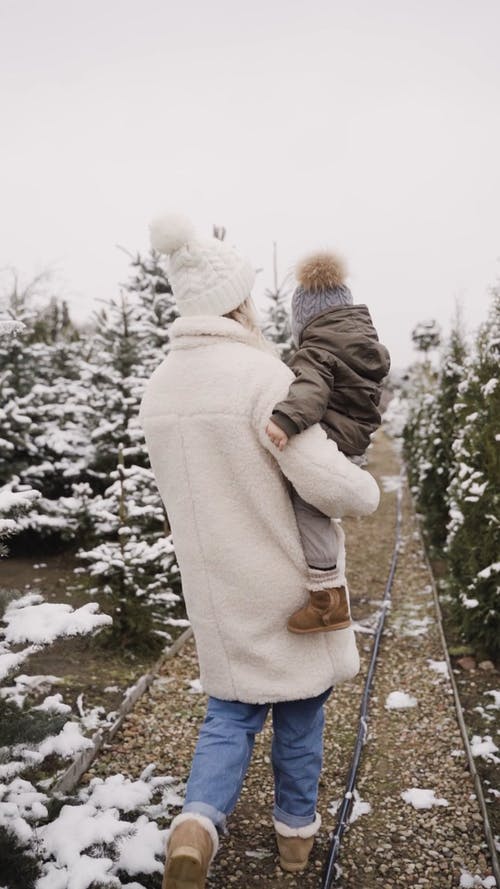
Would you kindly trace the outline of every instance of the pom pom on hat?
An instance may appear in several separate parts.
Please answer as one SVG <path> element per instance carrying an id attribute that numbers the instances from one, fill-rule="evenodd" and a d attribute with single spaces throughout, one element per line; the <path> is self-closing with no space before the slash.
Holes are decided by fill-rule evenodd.
<path id="1" fill-rule="evenodd" d="M 180 214 L 173 213 L 159 215 L 153 219 L 150 224 L 150 241 L 153 249 L 163 254 L 170 255 L 186 245 L 196 237 L 196 235 L 194 227 L 188 218 Z"/>
<path id="2" fill-rule="evenodd" d="M 297 280 L 305 290 L 315 292 L 332 290 L 344 284 L 347 274 L 345 262 L 341 257 L 331 252 L 324 251 L 305 257 L 298 265 L 296 271 Z"/>
<path id="3" fill-rule="evenodd" d="M 249 296 L 255 279 L 255 271 L 251 263 L 236 250 L 224 241 L 214 236 L 206 237 L 199 236 L 190 220 L 180 213 L 165 213 L 153 218 L 150 224 L 150 242 L 153 249 L 169 257 L 168 277 L 180 315 L 223 315 L 234 309 Z"/>

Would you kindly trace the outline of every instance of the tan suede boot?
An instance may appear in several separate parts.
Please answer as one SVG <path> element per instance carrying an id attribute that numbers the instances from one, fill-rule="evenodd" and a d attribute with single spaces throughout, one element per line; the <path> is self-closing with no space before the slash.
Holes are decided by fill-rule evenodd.
<path id="1" fill-rule="evenodd" d="M 309 590 L 309 602 L 291 616 L 287 624 L 289 631 L 299 634 L 321 632 L 342 629 L 350 626 L 351 622 L 347 593 L 344 586 L 326 589 L 316 590 Z"/>
<path id="2" fill-rule="evenodd" d="M 205 889 L 206 882 L 209 866 L 218 848 L 218 837 L 216 828 L 210 820 L 204 816 L 187 813 L 176 817 L 172 823 L 171 831 L 168 837 L 166 863 L 162 885 L 162 889 Z"/>
<path id="3" fill-rule="evenodd" d="M 277 833 L 276 836 L 279 853 L 280 866 L 287 872 L 299 872 L 304 870 L 307 866 L 309 858 L 314 842 L 314 837 L 307 838 L 295 837 L 284 837 Z"/>
<path id="4" fill-rule="evenodd" d="M 321 826 L 321 818 L 317 813 L 314 822 L 304 827 L 296 828 L 291 828 L 273 818 L 279 854 L 280 865 L 286 872 L 301 872 L 307 867 L 315 836 Z"/>

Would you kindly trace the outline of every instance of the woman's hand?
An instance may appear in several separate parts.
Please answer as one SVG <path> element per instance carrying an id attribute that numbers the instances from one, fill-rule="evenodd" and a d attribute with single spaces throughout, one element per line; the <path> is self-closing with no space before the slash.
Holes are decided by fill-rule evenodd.
<path id="1" fill-rule="evenodd" d="M 288 436 L 278 425 L 271 420 L 269 420 L 266 429 L 266 433 L 273 443 L 281 451 L 283 451 L 288 441 Z"/>

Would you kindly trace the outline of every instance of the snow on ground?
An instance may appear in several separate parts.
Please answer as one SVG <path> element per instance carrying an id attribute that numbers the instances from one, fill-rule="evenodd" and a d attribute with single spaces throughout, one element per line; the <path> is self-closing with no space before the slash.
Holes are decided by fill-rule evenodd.
<path id="1" fill-rule="evenodd" d="M 428 658 L 427 661 L 429 668 L 440 674 L 449 678 L 448 668 L 445 660 L 435 660 L 431 658 Z"/>
<path id="2" fill-rule="evenodd" d="M 426 634 L 430 625 L 434 623 L 433 619 L 429 616 L 425 616 L 422 618 L 411 618 L 401 626 L 401 631 L 404 636 L 420 636 Z"/>
<path id="3" fill-rule="evenodd" d="M 496 717 L 495 715 L 489 712 L 481 705 L 478 705 L 473 708 L 474 711 L 479 713 L 482 719 L 486 721 L 486 722 L 490 722 L 495 721 Z"/>
<path id="4" fill-rule="evenodd" d="M 489 734 L 482 737 L 478 735 L 474 735 L 471 740 L 471 750 L 474 757 L 480 756 L 488 761 L 496 763 L 500 763 L 500 758 L 494 755 L 500 750 Z"/>
<path id="5" fill-rule="evenodd" d="M 162 873 L 166 831 L 161 831 L 155 821 L 149 821 L 146 815 L 139 817 L 135 823 L 135 833 L 130 837 L 122 837 L 118 845 L 119 857 L 114 867 L 117 871 L 122 870 L 132 875 L 141 873 L 148 874 L 158 871 Z"/>
<path id="6" fill-rule="evenodd" d="M 500 709 L 500 690 L 489 690 L 484 693 L 493 697 L 493 703 L 487 705 L 487 709 Z"/>
<path id="7" fill-rule="evenodd" d="M 117 808 L 125 812 L 133 810 L 144 805 L 150 801 L 154 788 L 153 783 L 140 780 L 132 781 L 121 774 L 116 774 L 104 780 L 97 777 L 90 782 L 89 789 L 83 793 L 82 798 L 95 807 L 104 809 L 111 808 Z"/>
<path id="8" fill-rule="evenodd" d="M 415 707 L 417 704 L 417 699 L 405 692 L 397 690 L 392 692 L 387 696 L 385 704 L 386 709 L 403 709 Z"/>
<path id="9" fill-rule="evenodd" d="M 425 809 L 429 809 L 435 806 L 449 806 L 447 799 L 436 797 L 434 789 L 411 788 L 401 793 L 401 796 L 404 801 L 412 805 L 416 810 Z"/>
<path id="10" fill-rule="evenodd" d="M 169 807 L 179 807 L 184 800 L 176 791 L 182 786 L 171 776 L 154 777 L 155 764 L 150 764 L 136 781 L 119 773 L 105 779 L 95 778 L 79 791 L 76 803 L 63 806 L 57 818 L 49 824 L 37 828 L 43 862 L 43 874 L 36 884 L 36 889 L 86 889 L 96 883 L 117 888 L 123 885 L 117 874 L 122 873 L 132 876 L 161 872 L 163 868 L 165 845 L 168 830 L 159 828 L 156 819 L 167 815 Z M 121 818 L 122 813 L 137 813 L 133 821 Z M 139 889 L 140 883 L 126 882 L 127 889 L 135 886 Z M 152 798 L 160 793 L 161 797 L 158 803 L 151 803 Z"/>
<path id="11" fill-rule="evenodd" d="M 387 493 L 393 492 L 398 490 L 401 484 L 401 477 L 398 475 L 391 475 L 387 476 L 382 476 L 380 480 L 383 491 Z"/>
<path id="12" fill-rule="evenodd" d="M 484 889 L 494 889 L 496 886 L 496 882 L 493 876 L 486 877 L 484 880 L 478 875 L 473 875 L 467 871 L 462 871 L 460 879 L 460 889 L 475 889 L 481 887 Z"/>
<path id="13" fill-rule="evenodd" d="M 370 803 L 362 800 L 358 791 L 355 789 L 352 794 L 346 793 L 346 798 L 352 796 L 354 800 L 349 818 L 349 823 L 352 823 L 358 819 L 362 815 L 370 813 L 372 808 Z M 333 816 L 335 816 L 342 802 L 343 799 L 333 800 L 327 811 Z"/>

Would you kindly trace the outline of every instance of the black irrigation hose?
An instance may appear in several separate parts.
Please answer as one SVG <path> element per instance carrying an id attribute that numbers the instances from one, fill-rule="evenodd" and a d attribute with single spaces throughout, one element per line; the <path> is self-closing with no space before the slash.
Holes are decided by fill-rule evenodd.
<path id="1" fill-rule="evenodd" d="M 401 541 L 402 507 L 402 495 L 404 474 L 402 469 L 400 476 L 400 482 L 397 493 L 395 542 L 390 567 L 375 635 L 368 671 L 365 682 L 360 708 L 359 725 L 344 795 L 337 818 L 337 822 L 330 845 L 322 881 L 322 889 L 331 889 L 337 877 L 336 862 L 339 854 L 342 837 L 349 822 L 349 818 L 353 803 L 353 797 L 358 769 L 364 744 L 367 736 L 367 716 L 372 683 L 387 610 L 391 599 L 391 593 L 399 552 Z"/>

